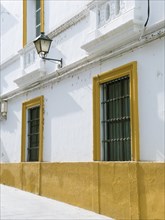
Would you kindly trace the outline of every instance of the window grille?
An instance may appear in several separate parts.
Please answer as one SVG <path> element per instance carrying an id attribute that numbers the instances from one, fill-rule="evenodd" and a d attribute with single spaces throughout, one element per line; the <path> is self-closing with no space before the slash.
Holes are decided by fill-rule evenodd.
<path id="1" fill-rule="evenodd" d="M 130 106 L 129 83 L 129 76 L 126 76 L 110 81 L 101 85 L 101 120 L 102 138 L 101 143 L 102 141 L 102 152 L 104 161 L 127 161 L 131 160 L 131 145 L 130 122 Z"/>
<path id="2" fill-rule="evenodd" d="M 40 120 L 39 115 L 40 107 L 38 106 L 33 108 L 32 108 L 28 110 L 28 161 L 38 161 L 39 145 L 39 122 Z"/>

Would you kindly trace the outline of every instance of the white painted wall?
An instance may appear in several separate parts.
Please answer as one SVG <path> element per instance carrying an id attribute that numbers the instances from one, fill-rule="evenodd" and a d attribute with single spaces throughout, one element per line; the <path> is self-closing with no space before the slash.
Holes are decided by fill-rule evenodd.
<path id="1" fill-rule="evenodd" d="M 0 79 L 1 84 L 0 89 L 0 93 L 3 94 L 7 92 L 9 92 L 13 90 L 18 88 L 14 81 L 14 80 L 22 75 L 20 64 L 20 60 L 18 59 L 16 60 L 15 61 L 10 64 L 12 65 L 8 65 L 3 68 L 1 68 Z"/>
<path id="2" fill-rule="evenodd" d="M 24 96 L 16 98 L 9 102 L 9 108 L 7 121 L 2 122 L 1 131 L 2 145 L 2 149 L 5 149 L 10 162 L 20 161 L 20 156 L 21 112 L 21 103 L 26 100 L 42 95 L 44 95 L 45 101 L 44 128 L 44 161 L 92 161 L 93 156 L 92 117 L 92 78 L 93 76 L 135 60 L 138 62 L 139 115 L 140 135 L 140 159 L 144 161 L 164 161 L 164 126 L 165 122 L 164 117 L 164 52 L 160 49 L 164 47 L 164 39 L 158 40 L 143 47 L 135 50 L 117 58 L 112 59 L 81 72 L 79 72 L 67 78 L 55 83 L 51 83 L 49 86 L 38 89 L 36 91 L 28 93 Z"/>
<path id="3" fill-rule="evenodd" d="M 24 100 L 24 97 L 19 97 L 16 99 L 12 99 L 12 100 L 8 102 L 8 113 L 7 120 L 1 121 L 0 122 L 0 154 L 1 152 L 0 161 L 3 162 L 20 162 L 21 158 L 21 147 L 20 149 L 21 143 L 21 121 L 22 115 L 21 104 Z"/>
<path id="4" fill-rule="evenodd" d="M 88 16 L 72 26 L 53 38 L 53 43 L 49 55 L 51 57 L 55 57 L 58 59 L 63 58 L 64 66 L 71 64 L 86 56 L 87 54 L 81 47 L 85 42 L 88 35 L 93 29 L 96 25 L 96 16 L 93 16 L 92 11 Z M 13 1 L 5 0 L 1 0 L 1 51 L 4 51 L 1 54 L 1 62 L 8 60 L 21 49 L 22 49 L 22 28 L 23 26 L 22 1 Z M 45 1 L 45 32 L 48 33 L 53 30 L 54 27 L 57 27 L 61 24 L 65 22 L 82 9 L 86 7 L 86 5 L 91 1 L 55 1 Z M 164 9 L 165 5 L 165 2 L 160 0 L 151 0 L 150 3 L 150 16 L 147 28 L 161 20 L 165 19 Z M 136 18 L 140 18 L 142 21 L 146 21 L 147 17 L 147 0 L 143 0 L 143 5 L 141 1 L 136 1 L 136 4 L 132 3 L 135 1 L 128 1 L 121 3 L 126 5 L 131 8 L 134 7 L 136 8 L 135 15 L 137 12 Z M 10 72 L 17 72 L 12 75 L 12 80 L 17 79 L 18 77 L 18 72 L 20 73 L 20 65 L 22 69 L 23 62 L 24 62 L 20 54 L 18 67 L 18 71 L 15 67 L 15 63 L 10 63 L 9 66 Z M 1 83 L 1 91 L 3 91 L 3 94 L 13 90 L 17 86 L 13 83 L 9 83 L 10 85 L 6 88 L 5 83 Z M 34 30 L 31 29 L 32 33 L 29 31 L 29 27 L 35 26 L 31 20 L 28 23 L 28 32 L 32 35 L 34 34 Z M 6 69 L 1 69 L 2 73 L 1 80 L 5 82 L 6 74 Z M 49 73 L 55 70 L 57 66 L 50 64 L 48 69 Z M 29 6 L 31 1 L 28 1 L 28 11 L 30 11 Z M 32 40 L 28 34 L 29 41 L 33 41 Z M 33 16 L 29 17 L 32 18 Z"/>
<path id="5" fill-rule="evenodd" d="M 91 0 L 77 0 L 79 1 L 71 0 L 65 0 L 61 1 L 59 0 L 57 1 L 51 0 L 47 1 L 45 1 L 45 32 L 48 33 L 56 27 L 65 22 L 75 14 L 86 6 Z"/>
<path id="6" fill-rule="evenodd" d="M 22 11 L 23 5 L 22 0 L 18 1 L 2 0 L 0 4 L 1 4 L 1 51 L 4 51 L 1 55 L 1 61 L 5 60 L 9 58 L 18 52 L 22 47 L 22 37 L 23 15 Z M 48 33 L 58 26 L 66 21 L 79 11 L 84 8 L 91 0 L 83 1 L 85 0 L 75 1 L 58 1 L 50 0 L 45 2 L 45 32 Z M 161 20 L 165 19 L 165 13 L 164 15 L 165 7 L 165 2 L 161 0 L 151 0 L 150 3 L 150 18 L 148 23 L 148 27 L 149 26 Z M 144 22 L 147 18 L 147 0 L 143 0 L 143 2 L 140 0 L 136 2 L 136 8 L 140 9 L 142 13 L 140 16 Z M 76 35 L 81 28 L 78 25 L 75 32 L 76 39 L 80 39 Z M 30 21 L 27 26 L 30 27 Z M 74 60 L 74 53 L 72 58 Z M 125 4 L 128 4 L 127 0 Z M 95 21 L 89 20 L 95 23 Z M 29 35 L 30 42 L 31 40 Z"/>
<path id="7" fill-rule="evenodd" d="M 2 63 L 2 61 L 7 59 L 16 54 L 18 50 L 22 48 L 22 20 L 23 16 L 22 11 L 22 1 L 16 1 L 6 0 L 2 0 L 0 3 L 0 18 L 1 20 L 0 25 L 0 29 L 1 41 L 0 39 L 1 56 L 0 60 Z"/>
<path id="8" fill-rule="evenodd" d="M 88 17 L 83 19 L 79 22 L 68 29 L 64 31 L 53 39 L 52 45 L 50 50 L 49 57 L 55 57 L 59 59 L 62 57 L 64 62 L 64 66 L 65 66 L 77 61 L 82 58 L 86 56 L 86 52 L 82 49 L 81 48 L 82 45 L 85 40 L 86 36 L 88 32 L 89 20 L 89 18 Z"/>
<path id="9" fill-rule="evenodd" d="M 148 24 L 149 26 L 156 23 L 161 20 L 163 20 L 165 17 L 165 12 L 164 14 L 165 8 L 165 1 L 159 0 L 156 1 L 150 0 L 150 18 Z M 140 0 L 139 1 L 140 3 Z"/>
<path id="10" fill-rule="evenodd" d="M 164 38 L 162 40 L 158 40 L 153 43 L 148 43 L 145 47 L 137 49 L 116 59 L 116 58 L 106 64 L 102 66 L 100 71 L 103 72 L 113 68 L 124 64 L 134 60 L 138 62 L 138 83 L 139 115 L 140 137 L 140 159 L 143 160 L 164 161 L 165 157 L 165 144 L 164 140 L 165 128 L 165 117 L 164 119 L 165 111 L 164 85 L 165 75 L 165 69 L 164 64 L 165 56 L 164 49 L 161 48 L 165 48 L 165 43 Z"/>

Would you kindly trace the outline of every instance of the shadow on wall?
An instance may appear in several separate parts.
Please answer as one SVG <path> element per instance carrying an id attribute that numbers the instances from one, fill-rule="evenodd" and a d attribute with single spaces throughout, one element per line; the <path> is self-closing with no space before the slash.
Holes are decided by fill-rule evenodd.
<path id="1" fill-rule="evenodd" d="M 0 162 L 6 163 L 9 162 L 9 159 L 4 147 L 3 146 L 1 142 L 0 147 Z"/>
<path id="2" fill-rule="evenodd" d="M 20 140 L 21 134 L 20 136 L 21 128 L 21 117 L 18 116 L 21 114 L 21 107 L 18 103 L 17 101 L 16 103 L 14 98 L 13 100 L 8 102 L 8 109 L 7 120 L 1 121 L 0 140 L 1 138 L 0 145 L 0 162 L 10 162 L 11 158 L 10 159 L 11 155 L 17 155 L 20 150 Z"/>
<path id="3" fill-rule="evenodd" d="M 65 63 L 66 57 L 63 52 L 59 50 L 54 46 L 54 42 L 52 42 L 49 53 L 48 58 L 59 59 L 59 61 L 62 57 L 62 66 L 63 66 L 67 65 Z M 57 66 L 61 64 L 60 63 L 55 61 L 47 60 L 49 61 L 47 61 L 44 63 L 46 71 L 49 73 L 53 73 L 52 72 L 59 69 L 60 67 Z"/>
<path id="4" fill-rule="evenodd" d="M 1 84 L 0 89 L 1 93 L 5 93 L 12 88 L 9 87 L 14 85 L 17 85 L 12 81 L 20 75 L 20 61 L 18 60 L 14 62 L 13 61 L 12 65 L 8 65 L 8 66 L 4 68 L 1 74 Z"/>
<path id="5" fill-rule="evenodd" d="M 82 123 L 89 124 L 90 122 L 89 116 L 91 115 L 89 113 L 87 117 L 83 116 L 89 112 L 91 108 L 90 105 L 91 90 L 90 86 L 91 80 L 91 75 L 87 72 L 86 76 L 80 77 L 80 75 L 73 75 L 68 77 L 70 78 L 65 79 L 61 82 L 52 83 L 45 97 L 45 113 L 44 130 L 44 134 L 47 139 L 46 146 L 46 150 L 44 153 L 46 160 L 51 161 L 52 152 L 52 148 L 47 146 L 52 146 L 53 142 L 58 140 L 53 138 L 55 134 L 61 136 L 62 132 L 67 131 L 67 133 L 63 139 L 64 143 L 66 140 L 65 138 L 71 138 L 71 134 L 76 139 L 76 135 L 80 129 L 81 120 L 87 120 Z M 66 144 L 70 145 L 73 143 L 68 143 Z M 80 118 L 77 121 L 76 118 Z M 74 131 L 75 128 L 75 133 Z"/>
<path id="6" fill-rule="evenodd" d="M 45 105 L 46 109 L 45 110 L 45 114 L 44 133 L 47 138 L 47 146 L 46 150 L 44 153 L 44 154 L 47 159 L 45 160 L 51 161 L 51 158 L 50 158 L 52 154 L 51 149 L 52 151 L 51 147 L 47 147 L 50 146 L 51 146 L 51 141 L 53 132 L 52 127 L 52 123 L 53 119 L 57 119 L 57 121 L 53 123 L 57 124 L 58 122 L 58 125 L 57 125 L 59 128 L 60 129 L 62 125 L 60 124 L 65 121 L 61 118 L 65 117 L 70 114 L 76 114 L 76 112 L 78 112 L 82 111 L 81 107 L 77 104 L 69 94 L 69 93 L 67 90 L 66 86 L 63 86 L 63 90 L 59 84 L 53 84 L 48 95 L 48 100 L 46 97 L 45 100 Z M 56 133 L 57 135 L 57 130 Z"/>
<path id="7" fill-rule="evenodd" d="M 70 84 L 68 84 L 64 85 L 64 81 L 63 80 L 63 84 L 55 84 L 51 86 L 51 88 L 50 92 L 48 96 L 49 97 L 48 101 L 47 99 L 44 101 L 48 103 L 44 106 L 48 106 L 48 108 L 45 112 L 48 116 L 49 113 L 49 117 L 54 118 L 55 118 L 78 112 L 78 111 L 82 111 L 82 109 L 80 105 L 78 105 L 76 101 L 71 97 L 70 92 L 75 88 L 72 88 Z M 50 106 L 52 107 L 49 108 L 49 105 Z"/>
<path id="8" fill-rule="evenodd" d="M 165 147 L 162 152 L 158 150 L 157 149 L 156 157 L 157 161 L 165 161 Z M 164 136 L 164 138 L 165 138 L 165 137 Z M 164 153 L 163 154 L 163 152 L 164 152 Z"/>
<path id="9" fill-rule="evenodd" d="M 157 95 L 157 106 L 158 118 L 160 122 L 162 125 L 163 129 L 159 129 L 158 133 L 162 139 L 161 138 L 162 146 L 162 150 L 160 147 L 159 150 L 157 150 L 156 156 L 156 160 L 159 161 L 165 161 L 165 133 L 164 134 L 165 130 L 165 105 L 164 92 L 159 92 Z M 161 78 L 163 78 L 163 73 L 158 72 L 157 75 L 158 78 L 160 78 L 160 81 L 165 81 Z M 160 87 L 160 85 L 157 86 Z"/>
<path id="10" fill-rule="evenodd" d="M 149 160 L 160 161 L 164 161 L 164 122 L 164 77 L 163 66 L 164 62 L 163 58 L 157 59 L 161 54 L 163 55 L 161 48 L 162 45 L 157 45 L 157 42 L 154 42 L 155 50 L 147 44 L 145 51 L 146 53 L 145 59 L 145 63 L 141 62 L 138 63 L 138 73 L 139 91 L 138 89 L 139 95 L 139 104 L 140 136 L 141 150 L 140 148 L 141 156 L 141 160 L 146 160 L 146 158 Z M 152 65 L 145 65 L 146 63 L 150 63 L 152 59 L 157 61 Z M 141 50 L 140 50 L 139 56 L 141 56 Z"/>
<path id="11" fill-rule="evenodd" d="M 7 120 L 3 122 L 3 133 L 7 132 L 5 133 L 9 134 L 8 133 L 14 134 L 14 133 L 18 135 L 17 131 L 18 127 L 19 124 L 20 126 L 21 121 L 21 117 L 19 117 L 18 113 L 20 112 L 21 114 L 21 105 L 19 105 L 17 101 L 15 104 L 13 99 L 12 103 L 10 102 L 8 102 L 8 107 Z"/>
<path id="12" fill-rule="evenodd" d="M 14 26 L 18 23 L 17 19 L 8 11 L 7 10 L 0 2 L 0 6 L 1 12 L 0 10 L 1 24 L 1 32 L 4 34 L 10 30 Z"/>

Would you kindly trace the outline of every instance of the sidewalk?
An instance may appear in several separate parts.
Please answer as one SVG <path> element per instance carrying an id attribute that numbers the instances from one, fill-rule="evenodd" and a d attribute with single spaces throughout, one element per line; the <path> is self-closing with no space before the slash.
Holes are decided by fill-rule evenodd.
<path id="1" fill-rule="evenodd" d="M 1 198 L 0 203 L 1 203 L 0 218 L 2 220 L 6 219 L 7 220 L 13 219 L 16 220 L 25 220 L 32 219 L 30 220 L 41 219 L 46 220 L 53 219 L 58 220 L 63 219 L 68 220 L 81 219 L 85 220 L 96 219 L 100 220 L 109 219 L 113 220 L 112 219 L 102 215 L 97 214 L 93 212 L 89 211 L 73 206 L 64 203 L 51 199 L 44 197 L 43 197 L 30 193 L 11 187 L 3 185 L 0 185 L 0 194 Z"/>

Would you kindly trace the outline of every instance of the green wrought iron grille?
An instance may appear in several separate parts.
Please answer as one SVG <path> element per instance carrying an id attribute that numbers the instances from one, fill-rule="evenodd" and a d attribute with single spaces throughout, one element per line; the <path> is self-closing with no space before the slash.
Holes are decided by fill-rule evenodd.
<path id="1" fill-rule="evenodd" d="M 104 161 L 127 161 L 131 160 L 131 145 L 130 122 L 130 106 L 129 83 L 129 76 L 125 76 L 117 79 L 115 79 L 106 83 L 102 84 L 101 89 L 101 127 L 102 133 L 101 131 L 102 143 L 102 153 Z"/>
<path id="2" fill-rule="evenodd" d="M 32 108 L 28 110 L 28 161 L 38 161 L 39 145 L 39 115 L 40 107 L 38 106 L 33 108 Z"/>

